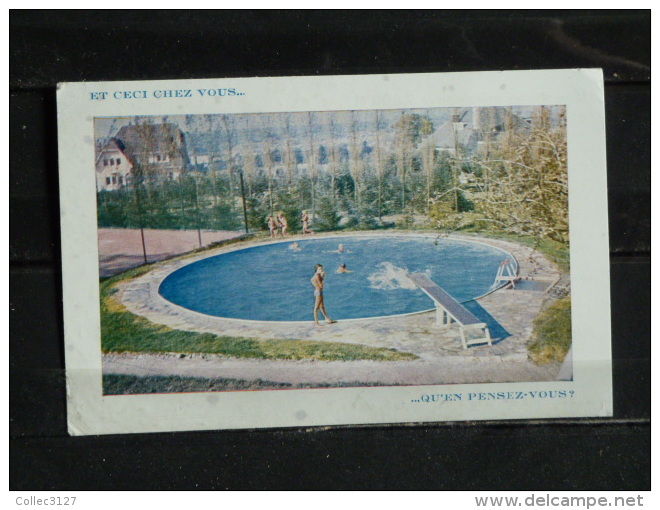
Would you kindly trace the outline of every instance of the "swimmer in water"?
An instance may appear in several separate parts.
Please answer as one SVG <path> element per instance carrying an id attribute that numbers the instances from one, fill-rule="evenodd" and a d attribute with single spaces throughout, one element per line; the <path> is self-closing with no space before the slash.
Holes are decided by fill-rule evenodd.
<path id="1" fill-rule="evenodd" d="M 353 271 L 348 270 L 345 263 L 342 263 L 338 269 L 337 272 L 340 273 L 349 273 Z"/>
<path id="2" fill-rule="evenodd" d="M 298 242 L 293 242 L 290 246 L 290 250 L 295 251 L 301 251 L 302 249 L 299 244 Z"/>
<path id="3" fill-rule="evenodd" d="M 337 252 L 339 253 L 343 253 L 347 251 L 344 245 L 345 244 L 339 244 Z"/>
<path id="4" fill-rule="evenodd" d="M 324 287 L 325 272 L 323 266 L 320 264 L 316 264 L 316 270 L 314 275 L 311 280 L 311 282 L 314 287 L 315 302 L 314 309 L 314 321 L 317 326 L 322 326 L 318 320 L 318 312 L 320 309 L 325 318 L 326 323 L 330 324 L 338 322 L 330 318 L 325 308 L 323 293 Z"/>

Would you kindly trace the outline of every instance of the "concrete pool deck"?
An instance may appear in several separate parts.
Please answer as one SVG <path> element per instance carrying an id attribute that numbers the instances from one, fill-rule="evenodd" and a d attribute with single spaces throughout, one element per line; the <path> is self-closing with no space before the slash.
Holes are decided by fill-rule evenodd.
<path id="1" fill-rule="evenodd" d="M 340 362 L 249 360 L 230 359 L 215 355 L 187 355 L 105 354 L 103 372 L 139 375 L 171 375 L 252 379 L 257 378 L 280 382 L 331 382 L 339 378 L 342 382 L 359 381 L 386 384 L 428 384 L 555 380 L 560 364 L 538 366 L 527 359 L 527 347 L 533 328 L 533 320 L 548 300 L 553 299 L 547 291 L 500 289 L 477 300 L 479 307 L 499 323 L 501 334 L 494 339 L 494 345 L 473 346 L 466 350 L 461 347 L 458 328 L 442 329 L 435 326 L 435 311 L 401 316 L 343 321 L 320 327 L 311 322 L 270 322 L 236 320 L 209 316 L 182 308 L 164 299 L 157 290 L 165 277 L 183 266 L 208 257 L 262 243 L 247 242 L 219 248 L 191 257 L 162 264 L 140 277 L 118 284 L 117 299 L 131 312 L 152 322 L 175 329 L 231 336 L 265 339 L 294 339 L 349 343 L 388 348 L 417 355 L 420 360 L 400 362 Z M 451 235 L 450 239 L 476 241 L 505 250 L 517 259 L 521 278 L 553 285 L 562 276 L 557 268 L 540 253 L 522 245 L 506 241 Z M 438 237 L 432 234 L 411 233 L 398 235 Z M 299 238 L 291 236 L 286 242 Z"/>

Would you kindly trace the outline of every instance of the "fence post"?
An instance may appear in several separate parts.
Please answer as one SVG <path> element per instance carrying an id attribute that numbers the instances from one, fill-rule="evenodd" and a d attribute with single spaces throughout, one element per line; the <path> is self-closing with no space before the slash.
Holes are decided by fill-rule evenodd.
<path id="1" fill-rule="evenodd" d="M 245 233 L 249 233 L 248 224 L 245 193 L 244 187 L 243 172 L 239 172 L 240 184 L 242 199 L 243 213 L 244 217 Z"/>

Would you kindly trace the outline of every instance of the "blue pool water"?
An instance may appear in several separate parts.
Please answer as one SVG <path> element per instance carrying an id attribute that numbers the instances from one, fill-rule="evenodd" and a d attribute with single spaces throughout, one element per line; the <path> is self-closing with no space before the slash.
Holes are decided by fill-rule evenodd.
<path id="1" fill-rule="evenodd" d="M 162 282 L 159 291 L 164 298 L 178 305 L 204 314 L 229 318 L 275 321 L 312 321 L 314 290 L 311 281 L 316 263 L 323 264 L 327 273 L 324 292 L 326 307 L 331 317 L 338 320 L 403 314 L 433 309 L 433 302 L 405 276 L 406 272 L 424 272 L 460 302 L 467 301 L 490 291 L 500 263 L 510 255 L 496 248 L 472 242 L 442 239 L 434 243 L 434 238 L 393 236 L 345 237 L 298 239 L 300 250 L 292 249 L 293 241 L 252 247 L 204 259 L 173 272 Z M 351 273 L 339 274 L 336 270 L 344 262 Z M 341 242 L 347 251 L 339 254 L 338 246 Z"/>

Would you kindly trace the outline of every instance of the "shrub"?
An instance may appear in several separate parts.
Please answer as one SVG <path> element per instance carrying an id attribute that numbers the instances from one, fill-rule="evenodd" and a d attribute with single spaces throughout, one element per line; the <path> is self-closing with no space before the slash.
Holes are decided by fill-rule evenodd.
<path id="1" fill-rule="evenodd" d="M 410 210 L 396 220 L 396 228 L 408 230 L 413 228 L 415 221 L 414 215 Z"/>
<path id="2" fill-rule="evenodd" d="M 532 336 L 532 342 L 528 347 L 532 360 L 538 364 L 546 364 L 554 361 L 563 362 L 572 342 L 571 329 L 571 299 L 568 297 L 557 301 L 540 313 L 534 321 L 534 328 Z"/>

